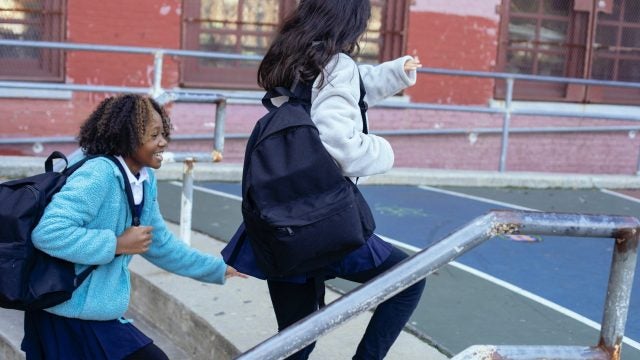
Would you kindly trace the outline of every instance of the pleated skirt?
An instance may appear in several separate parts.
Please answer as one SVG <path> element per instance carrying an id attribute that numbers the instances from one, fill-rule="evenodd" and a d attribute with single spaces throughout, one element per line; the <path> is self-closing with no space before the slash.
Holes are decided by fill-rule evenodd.
<path id="1" fill-rule="evenodd" d="M 124 323 L 119 320 L 102 321 L 86 320 L 62 317 L 41 310 L 25 312 L 24 330 L 25 334 L 21 347 L 25 351 L 27 360 L 76 360 L 115 360 L 122 359 L 152 342 L 152 340 L 145 335 L 131 323 Z"/>

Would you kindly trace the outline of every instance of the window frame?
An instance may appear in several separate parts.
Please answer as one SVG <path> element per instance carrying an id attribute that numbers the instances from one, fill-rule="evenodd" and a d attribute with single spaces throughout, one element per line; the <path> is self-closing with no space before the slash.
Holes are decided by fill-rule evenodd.
<path id="1" fill-rule="evenodd" d="M 4 69 L 13 70 L 6 73 L 0 72 L 0 80 L 19 81 L 32 81 L 63 82 L 65 78 L 65 51 L 61 50 L 41 48 L 34 49 L 39 53 L 38 59 L 28 59 L 15 57 L 11 58 L 0 58 L 0 68 Z M 41 34 L 39 39 L 25 39 L 28 40 L 35 40 L 61 42 L 65 40 L 66 36 L 66 0 L 42 0 L 42 9 L 40 13 Z M 27 24 L 29 21 L 10 21 L 7 19 L 0 23 Z M 32 49 L 27 47 L 7 47 L 10 49 Z M 30 11 L 27 9 L 19 9 L 21 10 Z"/>
<path id="2" fill-rule="evenodd" d="M 594 46 L 598 27 L 599 25 L 619 21 L 601 20 L 599 15 L 613 12 L 613 0 L 606 1 L 606 7 L 600 8 L 596 7 L 596 0 L 573 0 L 570 5 L 565 45 L 566 58 L 564 68 L 563 77 L 593 79 L 593 61 L 598 55 Z M 520 100 L 623 104 L 638 104 L 640 97 L 640 90 L 623 88 L 542 82 L 522 81 L 517 81 L 514 86 L 513 99 Z M 509 33 L 509 24 L 513 18 L 536 19 L 536 38 L 530 51 L 533 55 L 544 54 L 544 50 L 539 50 L 539 33 L 542 19 L 553 19 L 553 15 L 544 15 L 542 9 L 544 0 L 538 0 L 539 7 L 537 12 L 530 15 L 523 13 L 513 16 L 511 12 L 511 0 L 503 0 L 501 4 L 498 55 L 496 69 L 501 72 L 507 72 L 508 62 L 507 58 L 509 51 L 519 48 L 510 44 Z M 505 98 L 506 88 L 504 80 L 495 80 L 494 97 L 501 99 Z M 532 73 L 535 74 L 537 62 L 534 58 Z M 623 56 L 619 55 L 615 58 L 617 63 Z M 624 4 L 624 0 L 618 0 Z"/>
<path id="3" fill-rule="evenodd" d="M 209 88 L 217 88 L 235 90 L 252 90 L 259 89 L 257 82 L 257 62 L 255 67 L 249 67 L 227 68 L 202 65 L 197 58 L 185 58 L 181 60 L 180 85 L 184 87 Z M 402 55 L 405 48 L 410 3 L 405 0 L 376 0 L 380 2 L 386 2 L 382 16 L 383 20 L 380 31 L 380 36 L 382 44 L 377 60 L 381 62 L 396 58 Z M 200 50 L 199 37 L 203 32 L 194 28 L 197 19 L 194 15 L 199 15 L 203 0 L 183 0 L 182 23 L 182 49 L 189 50 Z M 288 13 L 296 7 L 296 0 L 280 0 L 280 5 L 278 18 L 280 23 Z"/>

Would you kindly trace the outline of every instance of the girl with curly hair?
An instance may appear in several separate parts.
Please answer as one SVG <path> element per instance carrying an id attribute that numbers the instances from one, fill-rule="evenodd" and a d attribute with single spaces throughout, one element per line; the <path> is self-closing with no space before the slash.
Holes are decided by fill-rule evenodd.
<path id="1" fill-rule="evenodd" d="M 47 254 L 75 263 L 76 274 L 92 266 L 97 266 L 67 301 L 47 309 L 25 312 L 25 336 L 21 345 L 28 359 L 167 359 L 166 354 L 128 320 L 123 317 L 127 310 L 131 293 L 130 276 L 128 266 L 133 256 L 139 254 L 152 263 L 168 271 L 209 283 L 223 284 L 228 276 L 244 276 L 218 258 L 188 247 L 168 230 L 158 207 L 156 178 L 152 169 L 160 168 L 171 131 L 170 119 L 158 103 L 145 96 L 128 94 L 104 99 L 82 126 L 78 137 L 79 145 L 87 155 L 113 155 L 126 172 L 126 179 L 116 163 L 105 157 L 96 157 L 88 160 L 68 178 L 67 182 L 46 207 L 44 214 L 32 234 L 33 245 Z M 132 215 L 125 191 L 125 182 L 130 184 L 137 213 Z M 128 226 L 135 215 L 140 219 L 141 226 Z"/>

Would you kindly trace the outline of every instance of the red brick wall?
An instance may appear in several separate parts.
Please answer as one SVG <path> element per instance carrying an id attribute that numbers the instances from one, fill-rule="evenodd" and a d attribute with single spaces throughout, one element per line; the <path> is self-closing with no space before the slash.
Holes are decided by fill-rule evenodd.
<path id="1" fill-rule="evenodd" d="M 459 0 L 454 2 L 439 0 L 416 0 L 410 14 L 407 47 L 407 52 L 420 54 L 423 66 L 456 70 L 493 71 L 496 62 L 497 42 L 499 23 L 495 11 L 496 0 L 485 0 L 481 1 Z M 493 94 L 494 81 L 490 79 L 482 79 L 466 77 L 453 77 L 426 75 L 422 74 L 416 86 L 406 92 L 415 101 L 448 104 L 486 104 Z"/>
<path id="2" fill-rule="evenodd" d="M 180 24 L 181 0 L 138 0 L 134 1 L 122 0 L 96 1 L 90 0 L 67 0 L 67 42 L 82 43 L 171 48 L 180 48 Z M 71 101 L 59 100 L 0 99 L 0 137 L 69 136 L 75 136 L 81 123 L 107 94 L 74 92 Z M 95 52 L 69 51 L 66 58 L 66 83 L 122 86 L 147 87 L 151 85 L 154 56 Z M 174 87 L 178 85 L 178 63 L 166 55 L 163 70 L 163 87 Z M 32 144 L 22 146 L 0 146 L 0 154 L 13 153 L 33 155 Z M 69 149 L 72 145 L 45 145 L 42 155 L 54 148 Z"/>
<path id="3" fill-rule="evenodd" d="M 409 20 L 407 53 L 418 52 L 425 66 L 455 69 L 493 71 L 497 49 L 498 21 L 494 8 L 501 0 L 415 0 Z M 181 0 L 110 0 L 106 1 L 68 0 L 67 37 L 69 42 L 173 48 L 180 48 Z M 507 170 L 599 173 L 635 173 L 640 141 L 633 133 L 601 133 L 597 134 L 511 134 Z M 471 136 L 467 133 L 462 135 L 415 136 L 388 136 L 396 152 L 396 166 L 408 167 L 497 170 L 500 153 L 500 134 Z M 75 92 L 71 101 L 49 100 L 0 99 L 0 137 L 75 136 L 81 123 L 105 95 Z M 153 59 L 151 55 L 137 55 L 70 52 L 66 60 L 67 83 L 149 87 L 152 75 Z M 406 110 L 388 110 L 374 109 L 370 112 L 371 130 L 428 129 L 473 129 L 482 127 L 501 128 L 502 117 L 483 114 Z M 452 104 L 486 104 L 493 95 L 493 81 L 420 75 L 417 85 L 406 92 L 413 101 Z M 213 134 L 215 105 L 177 103 L 170 110 L 176 134 Z M 227 134 L 249 134 L 254 123 L 265 111 L 259 105 L 229 105 L 226 126 Z M 610 125 L 614 124 L 584 120 L 513 117 L 513 127 L 545 126 Z M 178 87 L 179 75 L 178 62 L 165 56 L 163 87 Z M 245 140 L 228 140 L 225 145 L 225 162 L 241 162 Z M 176 141 L 170 145 L 173 151 L 211 151 L 212 141 L 187 142 Z M 34 144 L 0 146 L 0 154 L 34 154 Z M 76 147 L 72 144 L 45 144 L 39 155 L 45 155 L 56 148 L 68 152 Z"/>
<path id="4" fill-rule="evenodd" d="M 476 134 L 473 130 L 485 128 L 501 129 L 503 120 L 500 115 L 437 111 L 374 109 L 369 112 L 370 125 L 373 132 L 387 130 L 410 129 L 467 129 L 466 133 L 458 135 L 438 135 L 386 136 L 393 146 L 396 158 L 395 167 L 439 168 L 477 170 L 498 170 L 501 147 L 501 134 Z M 587 173 L 614 173 L 635 174 L 640 144 L 640 138 L 629 132 L 610 133 L 585 133 L 551 134 L 547 133 L 511 134 L 506 167 L 512 171 L 533 171 Z M 212 133 L 215 109 L 213 105 L 197 105 L 180 103 L 171 109 L 177 133 L 188 134 Z M 523 128 L 555 126 L 595 126 L 634 125 L 629 122 L 606 122 L 595 120 L 514 116 L 512 120 L 512 128 Z M 265 112 L 260 106 L 242 105 L 229 105 L 226 127 L 226 134 L 249 134 L 255 121 Z M 246 140 L 228 139 L 225 143 L 224 158 L 226 162 L 242 162 Z M 171 151 L 211 151 L 212 141 L 201 142 L 197 145 L 175 140 L 170 146 Z"/>
<path id="5" fill-rule="evenodd" d="M 138 0 L 134 1 L 122 0 L 96 1 L 90 0 L 68 0 L 67 41 L 75 43 L 93 43 L 98 44 L 171 48 L 180 48 L 180 0 Z M 104 84 L 120 86 L 149 86 L 152 79 L 153 55 L 111 54 L 84 52 L 71 52 L 67 59 L 67 82 L 82 84 Z M 164 78 L 163 86 L 176 87 L 178 80 L 178 68 L 176 62 L 165 56 L 166 63 L 163 70 Z"/>

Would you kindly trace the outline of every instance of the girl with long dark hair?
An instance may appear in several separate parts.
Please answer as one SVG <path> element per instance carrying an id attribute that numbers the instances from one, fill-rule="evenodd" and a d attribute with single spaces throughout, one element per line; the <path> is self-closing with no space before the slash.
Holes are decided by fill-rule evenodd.
<path id="1" fill-rule="evenodd" d="M 370 176 L 388 171 L 393 165 L 394 155 L 390 144 L 381 137 L 363 132 L 364 125 L 360 105 L 360 74 L 366 91 L 366 103 L 374 104 L 414 84 L 416 80 L 416 69 L 421 66 L 417 57 L 407 56 L 375 66 L 355 64 L 353 57 L 359 52 L 359 41 L 365 32 L 371 13 L 370 0 L 301 0 L 298 7 L 283 23 L 259 67 L 258 82 L 266 91 L 279 87 L 294 89 L 299 85 L 312 86 L 310 116 L 318 129 L 322 143 L 341 169 L 344 176 L 353 178 Z M 381 304 L 377 308 L 352 359 L 380 359 L 384 358 L 416 307 L 426 283 L 422 280 Z M 386 271 L 407 257 L 405 253 L 395 248 L 374 234 L 363 246 L 320 271 L 328 278 L 338 277 L 363 283 Z M 270 295 L 280 331 L 317 310 L 320 304 L 315 278 L 311 276 L 296 276 L 284 279 L 267 279 Z M 307 359 L 315 344 L 311 344 L 288 359 Z M 238 270 L 253 275 L 251 269 L 235 263 Z M 271 99 L 275 106 L 282 104 L 287 97 Z M 242 225 L 229 247 L 242 235 Z"/>

